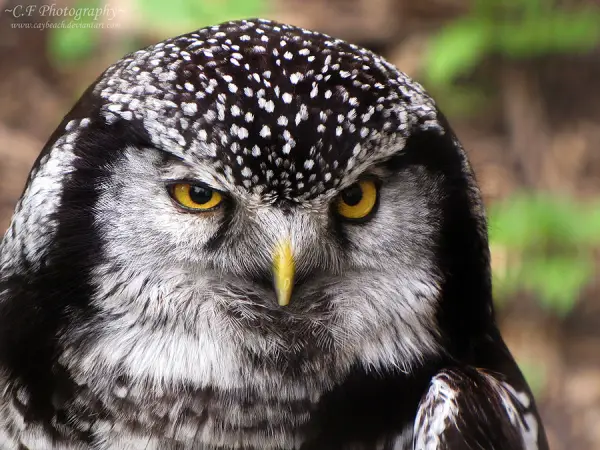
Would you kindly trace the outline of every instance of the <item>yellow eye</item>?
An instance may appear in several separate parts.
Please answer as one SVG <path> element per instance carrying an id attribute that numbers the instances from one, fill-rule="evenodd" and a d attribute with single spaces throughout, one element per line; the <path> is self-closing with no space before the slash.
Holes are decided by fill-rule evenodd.
<path id="1" fill-rule="evenodd" d="M 349 219 L 362 219 L 369 215 L 375 206 L 377 201 L 377 188 L 375 184 L 372 180 L 363 180 L 349 187 L 342 191 L 338 199 L 337 208 L 338 213 L 343 217 Z"/>
<path id="2" fill-rule="evenodd" d="M 208 187 L 201 184 L 181 183 L 177 183 L 171 186 L 171 194 L 174 200 L 186 209 L 194 211 L 206 211 L 211 210 L 219 206 L 222 201 L 222 196 L 219 192 L 215 191 Z"/>

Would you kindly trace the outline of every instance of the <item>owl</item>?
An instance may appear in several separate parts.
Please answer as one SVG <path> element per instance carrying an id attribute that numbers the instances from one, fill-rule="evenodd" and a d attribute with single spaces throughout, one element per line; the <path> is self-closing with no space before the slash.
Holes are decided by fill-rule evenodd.
<path id="1" fill-rule="evenodd" d="M 232 21 L 173 38 L 130 54 L 106 70 L 68 113 L 35 162 L 0 251 L 0 444 L 4 450 L 198 450 L 376 450 L 548 449 L 543 429 L 532 395 L 496 326 L 492 301 L 486 219 L 478 187 L 461 145 L 434 101 L 421 86 L 371 51 L 323 34 L 267 20 Z"/>

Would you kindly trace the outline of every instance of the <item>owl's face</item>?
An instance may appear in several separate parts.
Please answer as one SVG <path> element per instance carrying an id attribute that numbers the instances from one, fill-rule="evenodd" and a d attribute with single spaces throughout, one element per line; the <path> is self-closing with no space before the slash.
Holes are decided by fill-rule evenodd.
<path id="1" fill-rule="evenodd" d="M 403 359 L 396 363 L 409 365 L 435 347 L 435 310 L 441 277 L 433 250 L 439 238 L 440 208 L 434 199 L 441 196 L 435 179 L 418 167 L 397 168 L 383 162 L 343 182 L 349 186 L 300 204 L 275 197 L 271 199 L 256 197 L 216 178 L 212 167 L 201 162 L 187 162 L 152 149 L 127 148 L 112 162 L 93 208 L 93 221 L 100 240 L 102 256 L 93 270 L 92 281 L 96 288 L 95 299 L 100 309 L 117 307 L 146 320 L 166 321 L 191 329 L 202 325 L 197 316 L 209 313 L 249 341 L 247 337 L 262 338 L 278 353 L 309 345 L 330 352 L 353 346 L 372 345 L 363 362 L 376 364 L 403 349 Z M 289 288 L 278 286 L 278 278 L 288 276 Z M 377 344 L 369 342 L 374 332 L 379 334 Z M 286 263 L 293 266 L 285 275 Z"/>
<path id="2" fill-rule="evenodd" d="M 111 365 L 132 376 L 233 386 L 246 376 L 238 371 L 252 362 L 260 373 L 273 369 L 324 377 L 326 383 L 357 365 L 370 369 L 390 366 L 407 372 L 430 356 L 452 348 L 451 340 L 463 338 L 460 328 L 480 317 L 470 306 L 474 296 L 489 289 L 485 225 L 477 192 L 463 151 L 424 90 L 377 55 L 326 36 L 266 21 L 241 21 L 207 29 L 164 42 L 129 56 L 107 70 L 73 109 L 38 161 L 5 241 L 2 264 L 5 275 L 28 267 L 51 284 L 46 294 L 57 299 L 60 318 L 61 363 L 84 373 L 104 374 Z"/>

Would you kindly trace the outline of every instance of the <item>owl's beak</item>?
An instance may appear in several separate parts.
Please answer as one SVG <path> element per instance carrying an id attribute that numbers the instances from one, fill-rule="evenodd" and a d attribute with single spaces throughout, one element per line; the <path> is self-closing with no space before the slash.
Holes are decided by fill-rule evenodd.
<path id="1" fill-rule="evenodd" d="M 275 249 L 273 259 L 273 266 L 274 286 L 278 301 L 280 306 L 285 306 L 289 304 L 294 283 L 295 263 L 290 240 L 286 240 L 279 243 Z"/>

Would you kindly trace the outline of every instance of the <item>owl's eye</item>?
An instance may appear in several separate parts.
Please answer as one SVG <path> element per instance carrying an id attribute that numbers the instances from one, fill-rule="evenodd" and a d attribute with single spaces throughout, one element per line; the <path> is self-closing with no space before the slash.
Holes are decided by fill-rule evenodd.
<path id="1" fill-rule="evenodd" d="M 342 191 L 337 201 L 337 211 L 339 215 L 347 219 L 364 219 L 372 212 L 377 202 L 377 186 L 373 180 L 363 180 L 349 187 Z"/>
<path id="2" fill-rule="evenodd" d="M 193 211 L 209 211 L 218 207 L 221 203 L 223 199 L 220 193 L 202 184 L 186 183 L 175 183 L 170 186 L 170 192 L 172 197 L 179 205 L 188 210 Z"/>

